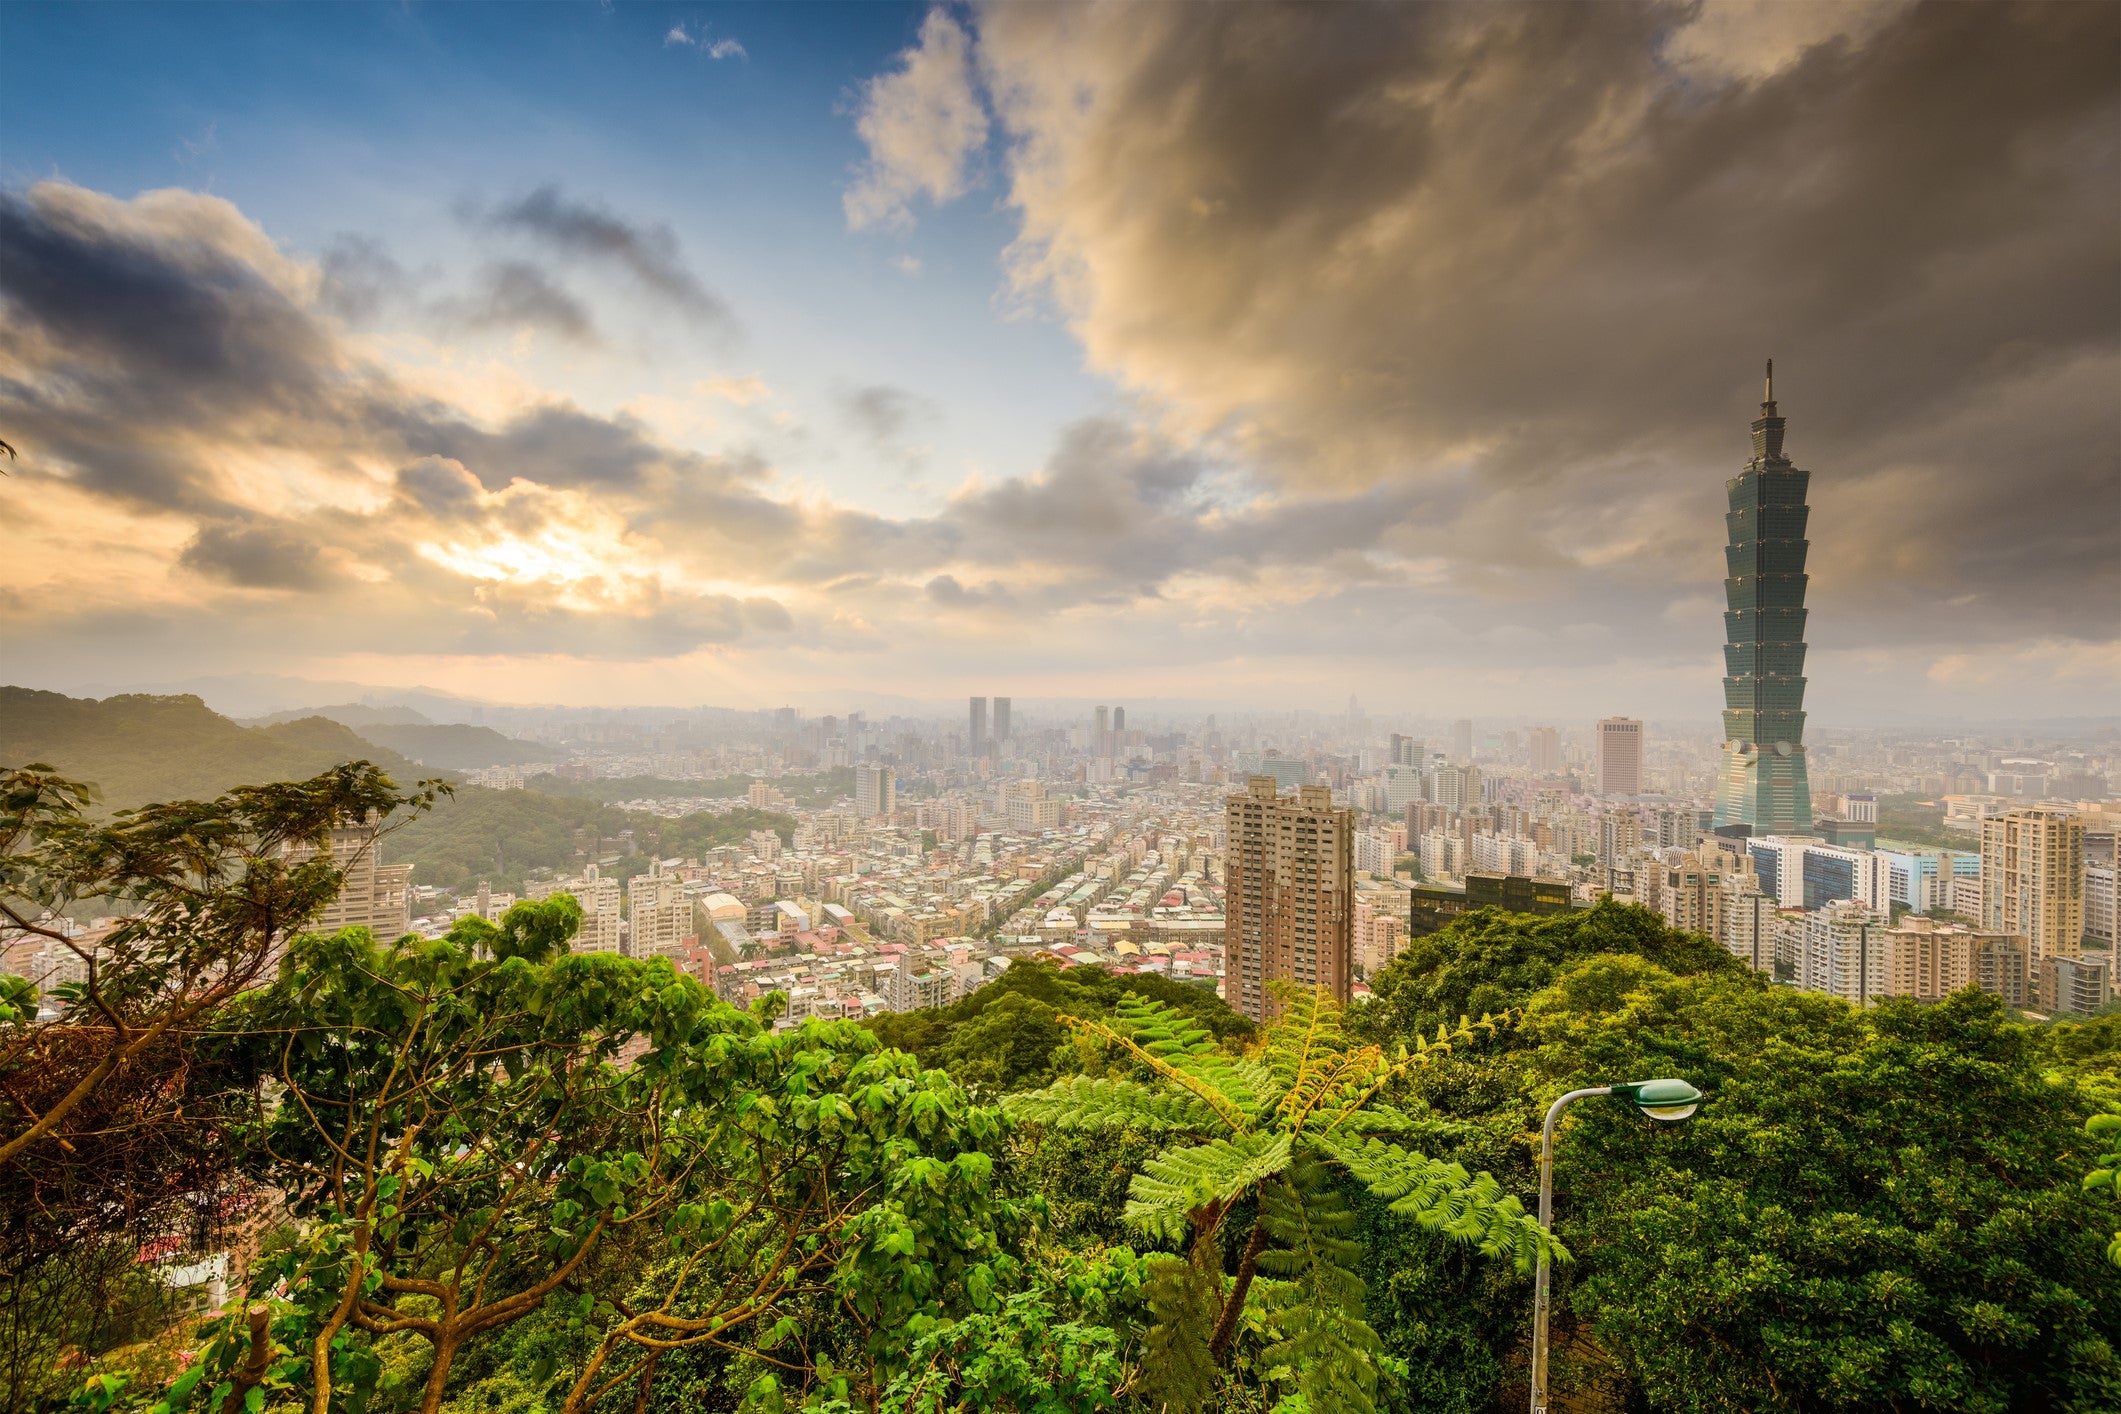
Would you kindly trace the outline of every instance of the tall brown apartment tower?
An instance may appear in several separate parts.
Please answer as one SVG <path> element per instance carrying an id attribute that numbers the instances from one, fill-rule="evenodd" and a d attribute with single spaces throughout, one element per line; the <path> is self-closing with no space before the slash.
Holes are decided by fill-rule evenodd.
<path id="1" fill-rule="evenodd" d="M 1229 797 L 1226 804 L 1224 994 L 1228 1005 L 1256 1021 L 1268 1020 L 1276 1008 L 1266 986 L 1284 980 L 1306 988 L 1322 987 L 1345 1004 L 1351 997 L 1354 812 L 1332 806 L 1329 787 L 1301 786 L 1294 797 L 1280 797 L 1274 777 L 1250 776 L 1245 793 Z"/>
<path id="2" fill-rule="evenodd" d="M 2048 806 L 2030 806 L 1982 821 L 1982 902 L 1985 931 L 2026 937 L 2035 975 L 2046 958 L 2077 956 L 2082 948 L 2084 925 L 2084 823 L 2073 811 Z"/>

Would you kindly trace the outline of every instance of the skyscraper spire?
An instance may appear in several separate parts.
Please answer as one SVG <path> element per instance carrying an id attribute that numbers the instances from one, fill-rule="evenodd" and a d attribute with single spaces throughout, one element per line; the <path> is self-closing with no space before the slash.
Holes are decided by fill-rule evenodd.
<path id="1" fill-rule="evenodd" d="M 1766 361 L 1766 369 L 1763 405 L 1764 410 L 1772 416 L 1775 402 L 1773 390 L 1773 362 L 1771 358 Z"/>

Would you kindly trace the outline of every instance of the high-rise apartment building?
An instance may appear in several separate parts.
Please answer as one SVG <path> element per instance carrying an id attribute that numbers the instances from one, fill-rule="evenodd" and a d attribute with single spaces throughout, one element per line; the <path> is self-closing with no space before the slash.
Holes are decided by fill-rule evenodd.
<path id="1" fill-rule="evenodd" d="M 2121 871 L 2112 864 L 2087 863 L 2084 875 L 2085 882 L 2084 935 L 2086 941 L 2113 951 L 2121 941 L 2121 905 Z"/>
<path id="2" fill-rule="evenodd" d="M 1031 833 L 1058 828 L 1062 818 L 1062 801 L 1046 797 L 1044 783 L 1034 780 L 1004 782 L 1002 789 L 1003 812 L 1011 829 L 1019 833 Z"/>
<path id="3" fill-rule="evenodd" d="M 1631 797 L 1642 793 L 1643 725 L 1638 719 L 1616 717 L 1599 720 L 1596 732 L 1596 765 L 1599 794 L 1609 797 Z"/>
<path id="4" fill-rule="evenodd" d="M 1560 759 L 1557 729 L 1550 727 L 1534 727 L 1530 733 L 1529 750 L 1530 768 L 1535 775 L 1553 775 L 1559 771 Z"/>
<path id="5" fill-rule="evenodd" d="M 570 946 L 575 953 L 619 953 L 624 951 L 621 907 L 623 895 L 619 880 L 602 877 L 598 866 L 591 865 L 581 880 L 568 884 L 564 890 L 574 895 L 581 909 L 582 919 L 580 927 Z"/>
<path id="6" fill-rule="evenodd" d="M 1229 797 L 1226 804 L 1224 996 L 1230 1006 L 1254 1020 L 1266 1020 L 1277 1009 L 1267 987 L 1276 980 L 1324 990 L 1344 1003 L 1350 998 L 1354 812 L 1333 806 L 1329 787 L 1305 785 L 1292 798 L 1279 795 L 1273 777 L 1251 776 L 1244 793 Z"/>
<path id="7" fill-rule="evenodd" d="M 685 938 L 691 934 L 692 908 L 677 877 L 658 872 L 635 876 L 626 883 L 628 922 L 628 952 L 632 957 L 679 956 Z"/>
<path id="8" fill-rule="evenodd" d="M 1422 798 L 1424 779 L 1421 769 L 1416 764 L 1394 764 L 1385 766 L 1384 775 L 1385 810 L 1390 813 L 1400 813 L 1408 805 Z"/>
<path id="9" fill-rule="evenodd" d="M 378 941 L 393 942 L 410 929 L 410 865 L 385 866 L 380 863 L 380 820 L 331 830 L 329 846 L 333 865 L 341 871 L 343 881 L 340 890 L 306 927 L 306 932 L 331 933 L 348 926 L 367 927 Z M 308 857 L 314 852 L 303 846 L 288 849 L 289 863 Z"/>
<path id="10" fill-rule="evenodd" d="M 1459 762 L 1469 762 L 1473 755 L 1473 724 L 1470 719 L 1459 719 L 1454 723 L 1452 741 L 1452 760 Z"/>
<path id="11" fill-rule="evenodd" d="M 1389 764 L 1415 767 L 1417 772 L 1426 766 L 1425 756 L 1426 744 L 1422 738 L 1395 733 L 1390 738 L 1391 752 Z"/>
<path id="12" fill-rule="evenodd" d="M 1795 467 L 1783 452 L 1785 425 L 1773 396 L 1771 361 L 1760 416 L 1751 424 L 1753 457 L 1728 488 L 1724 743 L 1715 796 L 1715 826 L 1746 825 L 1755 833 L 1808 833 L 1813 816 L 1803 735 L 1808 472 Z"/>
<path id="13" fill-rule="evenodd" d="M 1988 930 L 2026 937 L 2036 977 L 2041 959 L 2058 956 L 2074 957 L 2081 951 L 2085 924 L 2084 891 L 2084 823 L 2072 810 L 2040 806 L 2013 810 L 1982 821 L 1982 903 L 1984 927 Z"/>
<path id="14" fill-rule="evenodd" d="M 1126 731 L 1126 710 L 1124 706 L 1117 706 L 1113 709 L 1112 730 L 1115 736 Z"/>
<path id="15" fill-rule="evenodd" d="M 1012 698 L 998 696 L 993 699 L 992 714 L 992 740 L 997 746 L 1010 740 L 1012 736 L 1012 727 L 1011 720 Z"/>
<path id="16" fill-rule="evenodd" d="M 1806 913 L 1803 949 L 1797 960 L 1797 984 L 1800 990 L 1829 993 L 1861 1007 L 1885 994 L 1886 951 L 1880 935 L 1887 930 L 1887 916 L 1854 900 L 1839 900 Z"/>
<path id="17" fill-rule="evenodd" d="M 988 744 L 988 700 L 983 696 L 974 696 L 969 699 L 969 724 L 968 741 L 970 754 L 976 757 L 984 754 Z"/>
<path id="18" fill-rule="evenodd" d="M 1642 842 L 1640 818 L 1631 811 L 1610 811 L 1597 817 L 1598 838 L 1597 857 L 1600 865 L 1610 870 L 1638 850 Z"/>
<path id="19" fill-rule="evenodd" d="M 1092 743 L 1092 753 L 1097 756 L 1108 756 L 1112 755 L 1111 738 L 1112 734 L 1111 717 L 1111 709 L 1107 706 L 1099 706 L 1095 708 L 1094 725 L 1094 735 Z"/>
<path id="20" fill-rule="evenodd" d="M 1988 934 L 1954 924 L 1940 922 L 1918 914 L 1904 917 L 1897 925 L 1873 931 L 1870 942 L 1881 954 L 1880 994 L 1934 1002 L 1969 986 L 1982 987 L 2013 1005 L 2025 1006 L 2027 969 L 2022 939 L 2006 934 Z"/>
<path id="21" fill-rule="evenodd" d="M 2040 960 L 2035 976 L 2034 988 L 2036 1008 L 2050 1015 L 2085 1015 L 2103 1008 L 2112 1000 L 2113 992 L 2110 958 L 2099 955 L 2053 955 Z"/>
<path id="22" fill-rule="evenodd" d="M 1450 811 L 1462 811 L 1479 803 L 1481 794 L 1481 773 L 1479 768 L 1469 763 L 1437 767 L 1433 780 L 1435 801 Z"/>
<path id="23" fill-rule="evenodd" d="M 856 816 L 864 820 L 892 814 L 896 809 L 895 790 L 895 772 L 892 766 L 878 764 L 864 764 L 856 768 Z"/>

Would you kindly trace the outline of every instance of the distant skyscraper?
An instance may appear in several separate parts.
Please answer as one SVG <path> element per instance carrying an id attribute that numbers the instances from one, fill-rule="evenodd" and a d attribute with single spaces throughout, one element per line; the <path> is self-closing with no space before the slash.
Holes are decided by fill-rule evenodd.
<path id="1" fill-rule="evenodd" d="M 1600 719 L 1597 725 L 1597 751 L 1596 760 L 1599 794 L 1606 796 L 1633 796 L 1642 793 L 1643 734 L 1641 721 L 1629 718 Z"/>
<path id="2" fill-rule="evenodd" d="M 1276 1008 L 1266 987 L 1276 980 L 1307 988 L 1322 987 L 1344 1003 L 1351 995 L 1354 812 L 1333 807 L 1328 786 L 1302 786 L 1294 798 L 1279 796 L 1273 777 L 1251 776 L 1244 794 L 1229 796 L 1226 807 L 1227 849 L 1225 860 L 1225 999 L 1231 1007 L 1256 1020 L 1266 1020 Z"/>
<path id="3" fill-rule="evenodd" d="M 1534 774 L 1552 775 L 1559 771 L 1558 733 L 1553 727 L 1535 727 L 1530 734 L 1530 766 Z"/>
<path id="4" fill-rule="evenodd" d="M 1803 734 L 1808 472 L 1795 468 L 1783 451 L 1785 419 L 1777 414 L 1770 360 L 1761 415 L 1751 425 L 1753 456 L 1739 476 L 1728 481 L 1724 745 L 1716 789 L 1715 826 L 1746 825 L 1755 833 L 1809 833 L 1813 818 Z"/>
<path id="5" fill-rule="evenodd" d="M 1109 756 L 1111 752 L 1111 709 L 1106 706 L 1098 706 L 1095 710 L 1095 726 L 1092 753 L 1097 756 Z"/>
<path id="6" fill-rule="evenodd" d="M 866 764 L 856 767 L 856 813 L 859 818 L 871 819 L 895 812 L 895 772 L 893 767 L 887 765 Z"/>
<path id="7" fill-rule="evenodd" d="M 1123 705 L 1113 709 L 1112 730 L 1116 734 L 1126 731 L 1126 710 Z"/>
<path id="8" fill-rule="evenodd" d="M 988 728 L 988 701 L 984 696 L 974 696 L 969 699 L 969 751 L 974 756 L 983 755 L 987 746 Z"/>
<path id="9" fill-rule="evenodd" d="M 1453 724 L 1453 760 L 1460 762 L 1471 761 L 1473 753 L 1473 725 L 1470 719 L 1460 719 Z"/>
<path id="10" fill-rule="evenodd" d="M 993 699 L 992 739 L 998 745 L 1011 739 L 1011 698 L 998 696 Z"/>
<path id="11" fill-rule="evenodd" d="M 1395 733 L 1391 737 L 1391 755 L 1389 764 L 1411 766 L 1420 769 L 1426 767 L 1425 754 L 1426 742 L 1421 738 Z"/>

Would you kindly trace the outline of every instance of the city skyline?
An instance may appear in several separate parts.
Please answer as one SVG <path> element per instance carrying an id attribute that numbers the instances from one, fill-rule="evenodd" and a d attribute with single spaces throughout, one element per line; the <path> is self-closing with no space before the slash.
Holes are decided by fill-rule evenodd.
<path id="1" fill-rule="evenodd" d="M 2121 700 L 2112 524 L 2081 512 L 2111 486 L 2121 339 L 2094 290 L 2116 278 L 2114 155 L 2094 141 L 2118 96 L 2111 7 L 1848 5 L 1342 8 L 1293 29 L 1259 8 L 860 7 L 828 27 L 776 8 L 30 8 L 8 19 L 23 76 L 0 97 L 0 293 L 12 329 L 0 394 L 16 577 L 0 610 L 12 681 L 73 692 L 257 672 L 525 703 L 771 706 L 847 691 L 944 706 L 1007 685 L 1017 699 L 1330 708 L 1352 690 L 1379 713 L 1713 723 L 1727 437 L 1767 352 L 1804 413 L 1813 508 L 1809 714 L 1817 724 L 2084 717 Z M 1192 107 L 1168 110 L 1158 74 L 1191 65 Z"/>

